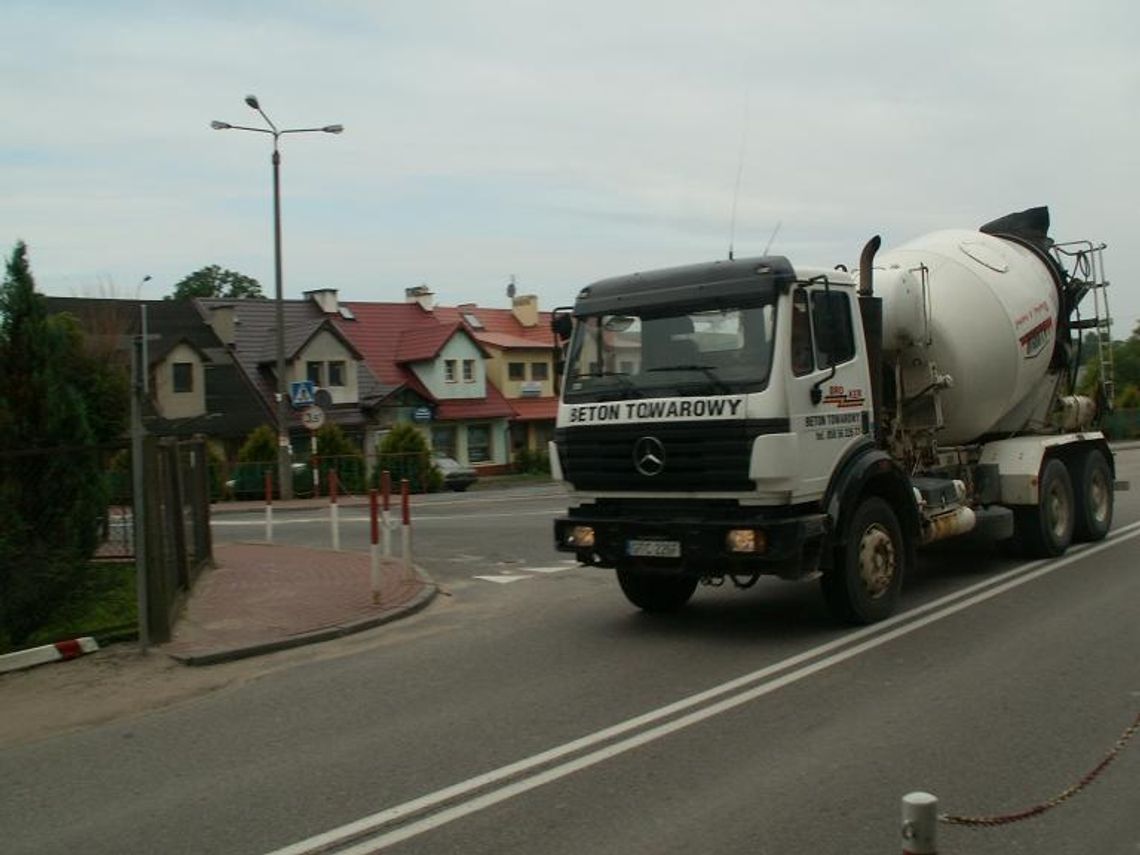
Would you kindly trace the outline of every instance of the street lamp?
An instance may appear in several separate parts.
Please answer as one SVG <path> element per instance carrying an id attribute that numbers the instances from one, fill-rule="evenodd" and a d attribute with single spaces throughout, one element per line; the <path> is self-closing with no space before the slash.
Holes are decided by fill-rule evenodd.
<path id="1" fill-rule="evenodd" d="M 280 201 L 280 163 L 279 138 L 285 134 L 320 132 L 340 135 L 344 129 L 340 124 L 311 128 L 279 129 L 262 109 L 256 96 L 247 94 L 245 103 L 260 114 L 269 128 L 241 126 L 215 120 L 210 123 L 214 130 L 228 130 L 232 129 L 270 134 L 273 138 L 272 168 L 273 180 L 276 336 L 276 407 L 278 434 L 278 472 L 281 499 L 292 499 L 292 483 L 289 453 L 289 436 L 286 403 L 286 376 L 284 331 Z"/>

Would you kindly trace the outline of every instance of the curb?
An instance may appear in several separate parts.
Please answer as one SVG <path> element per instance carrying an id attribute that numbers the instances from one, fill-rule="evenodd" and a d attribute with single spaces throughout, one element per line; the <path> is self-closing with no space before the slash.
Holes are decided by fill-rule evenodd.
<path id="1" fill-rule="evenodd" d="M 272 641 L 241 647 L 198 653 L 175 654 L 167 653 L 169 657 L 187 666 L 205 666 L 229 662 L 325 641 L 364 631 L 419 612 L 433 600 L 439 591 L 438 585 L 429 582 L 413 599 L 385 614 Z"/>
<path id="2" fill-rule="evenodd" d="M 0 673 L 29 668 L 52 662 L 73 659 L 85 654 L 99 650 L 99 644 L 93 637 L 85 636 L 80 638 L 61 641 L 51 644 L 0 655 Z"/>

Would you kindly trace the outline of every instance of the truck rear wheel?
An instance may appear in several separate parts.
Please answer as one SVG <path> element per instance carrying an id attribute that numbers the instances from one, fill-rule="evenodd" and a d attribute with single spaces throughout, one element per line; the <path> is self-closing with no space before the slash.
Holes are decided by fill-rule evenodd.
<path id="1" fill-rule="evenodd" d="M 1102 540 L 1110 529 L 1113 513 L 1113 479 L 1110 467 L 1102 451 L 1093 447 L 1077 459 L 1071 473 L 1074 488 L 1076 510 L 1074 524 L 1073 539 L 1079 542 L 1089 542 Z"/>
<path id="2" fill-rule="evenodd" d="M 647 573 L 628 566 L 618 568 L 617 573 L 619 584 L 626 598 L 634 605 L 646 612 L 663 612 L 676 611 L 685 605 L 694 593 L 699 579 L 692 577 L 663 575 L 655 573 Z"/>
<path id="3" fill-rule="evenodd" d="M 1043 463 L 1039 480 L 1039 499 L 1037 505 L 1017 508 L 1015 512 L 1015 524 L 1016 534 L 1026 556 L 1032 558 L 1047 558 L 1063 555 L 1072 541 L 1076 514 L 1072 482 L 1067 469 L 1059 459 L 1050 458 Z"/>
<path id="4" fill-rule="evenodd" d="M 846 542 L 837 549 L 834 564 L 821 577 L 821 586 L 826 604 L 835 617 L 845 622 L 867 624 L 883 620 L 895 611 L 899 597 L 907 551 L 900 524 L 891 506 L 883 498 L 871 496 L 864 499 L 857 508 L 846 533 Z"/>

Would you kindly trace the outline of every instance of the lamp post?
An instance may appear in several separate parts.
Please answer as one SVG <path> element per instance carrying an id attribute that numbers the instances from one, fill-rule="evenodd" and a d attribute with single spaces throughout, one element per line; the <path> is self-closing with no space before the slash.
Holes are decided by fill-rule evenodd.
<path id="1" fill-rule="evenodd" d="M 292 483 L 289 451 L 290 447 L 286 401 L 287 384 L 285 359 L 280 202 L 280 163 L 279 138 L 285 134 L 320 132 L 335 134 L 343 133 L 344 127 L 339 124 L 310 128 L 279 129 L 262 109 L 256 96 L 247 94 L 245 101 L 248 106 L 259 113 L 269 128 L 239 126 L 215 120 L 210 123 L 214 130 L 226 130 L 233 129 L 270 134 L 273 139 L 272 166 L 273 186 L 274 225 L 276 349 L 276 406 L 278 437 L 278 474 L 281 499 L 292 499 Z"/>

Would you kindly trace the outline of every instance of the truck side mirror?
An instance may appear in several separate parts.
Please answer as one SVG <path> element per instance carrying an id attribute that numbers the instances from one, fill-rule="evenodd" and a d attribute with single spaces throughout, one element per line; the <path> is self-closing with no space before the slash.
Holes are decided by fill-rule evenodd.
<path id="1" fill-rule="evenodd" d="M 561 307 L 553 310 L 551 318 L 551 328 L 558 342 L 564 344 L 570 339 L 573 327 L 573 321 L 570 313 L 571 309 L 565 307 Z"/>

